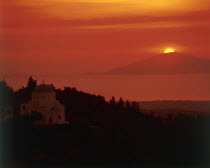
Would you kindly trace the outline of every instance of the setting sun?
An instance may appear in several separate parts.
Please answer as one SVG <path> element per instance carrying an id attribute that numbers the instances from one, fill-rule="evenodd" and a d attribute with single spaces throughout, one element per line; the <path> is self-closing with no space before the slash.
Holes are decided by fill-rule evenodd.
<path id="1" fill-rule="evenodd" d="M 175 52 L 175 50 L 171 48 L 168 48 L 164 50 L 164 53 L 171 53 Z"/>

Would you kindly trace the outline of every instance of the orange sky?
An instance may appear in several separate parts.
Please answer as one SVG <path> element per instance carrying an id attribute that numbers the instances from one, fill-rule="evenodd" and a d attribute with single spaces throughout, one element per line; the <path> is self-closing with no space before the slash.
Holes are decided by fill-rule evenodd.
<path id="1" fill-rule="evenodd" d="M 164 48 L 169 46 L 174 47 L 178 50 L 188 52 L 200 57 L 209 57 L 210 49 L 209 45 L 210 39 L 210 35 L 209 31 L 210 25 L 210 4 L 209 0 L 173 0 L 169 1 L 165 0 L 140 0 L 74 0 L 4 0 L 1 4 L 2 11 L 1 25 L 0 29 L 1 41 L 1 63 L 7 66 L 6 72 L 2 67 L 0 72 L 9 73 L 25 73 L 25 70 L 32 66 L 32 72 L 37 72 L 37 67 L 41 73 L 55 69 L 61 74 L 67 67 L 71 66 L 71 72 L 78 72 L 99 71 L 103 71 L 119 65 L 123 65 L 147 57 L 152 54 L 162 51 Z M 62 68 L 56 68 L 57 64 L 63 64 Z M 47 71 L 45 64 L 49 65 Z M 29 66 L 28 64 L 34 64 Z"/>
<path id="2" fill-rule="evenodd" d="M 1 75 L 22 74 L 33 74 L 37 75 L 44 74 L 72 74 L 92 72 L 101 72 L 136 61 L 144 59 L 157 53 L 161 53 L 164 48 L 171 47 L 175 48 L 178 52 L 187 52 L 199 57 L 210 58 L 210 24 L 209 20 L 210 16 L 210 0 L 140 0 L 39 0 L 1 0 L 0 5 L 0 71 Z"/>

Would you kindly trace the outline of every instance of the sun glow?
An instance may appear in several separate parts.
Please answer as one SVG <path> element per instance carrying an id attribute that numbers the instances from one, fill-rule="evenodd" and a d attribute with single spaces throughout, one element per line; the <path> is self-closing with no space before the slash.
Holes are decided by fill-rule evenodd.
<path id="1" fill-rule="evenodd" d="M 175 52 L 175 50 L 171 48 L 168 48 L 164 50 L 164 53 L 171 53 Z"/>
<path id="2" fill-rule="evenodd" d="M 142 1 L 136 0 L 79 0 L 14 0 L 18 5 L 39 7 L 38 8 L 41 12 L 48 16 L 54 17 L 58 17 L 64 19 L 81 19 L 100 18 L 120 16 L 124 16 L 127 15 L 131 16 L 151 14 L 156 16 L 158 12 L 160 16 L 168 14 L 174 15 L 174 12 L 190 11 L 198 7 L 194 3 L 198 1 L 194 0 L 169 0 L 171 1 L 165 0 L 140 0 Z M 205 0 L 199 0 L 199 4 L 203 4 L 200 1 L 207 1 Z"/>

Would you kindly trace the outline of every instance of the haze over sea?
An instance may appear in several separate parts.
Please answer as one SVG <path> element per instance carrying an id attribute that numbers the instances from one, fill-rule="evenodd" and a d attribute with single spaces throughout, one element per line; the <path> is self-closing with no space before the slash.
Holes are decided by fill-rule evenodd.
<path id="1" fill-rule="evenodd" d="M 166 100 L 185 100 L 206 101 L 210 100 L 210 74 L 193 74 L 171 75 L 92 75 L 88 74 L 62 75 L 35 75 L 31 74 L 37 81 L 40 85 L 44 80 L 46 84 L 54 84 L 55 87 L 63 89 L 65 87 L 75 87 L 79 90 L 90 93 L 99 95 L 103 95 L 107 99 L 111 98 L 111 96 L 115 96 L 117 98 L 122 97 L 126 99 L 138 101 Z M 5 75 L 1 76 L 1 80 L 6 80 L 10 86 L 12 86 L 15 90 L 22 87 L 22 86 L 26 86 L 29 75 Z"/>

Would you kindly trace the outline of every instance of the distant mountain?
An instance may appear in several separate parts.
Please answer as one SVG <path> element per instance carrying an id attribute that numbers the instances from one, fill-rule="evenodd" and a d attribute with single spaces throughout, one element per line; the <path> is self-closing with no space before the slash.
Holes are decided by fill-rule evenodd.
<path id="1" fill-rule="evenodd" d="M 151 57 L 148 59 L 138 62 L 133 63 L 126 66 L 113 69 L 107 72 L 107 74 L 158 74 L 187 74 L 192 73 L 190 74 L 199 73 L 210 73 L 210 60 L 196 57 L 174 52 L 175 53 L 170 53 L 162 54 L 155 56 Z"/>
<path id="2" fill-rule="evenodd" d="M 144 101 L 138 102 L 140 106 L 141 109 L 145 112 L 152 111 L 158 113 L 157 115 L 161 114 L 165 113 L 163 112 L 170 113 L 177 112 L 187 114 L 188 111 L 191 114 L 201 114 L 203 115 L 208 114 L 209 116 L 210 112 L 210 101 L 173 101 L 167 100 L 169 101 Z"/>

